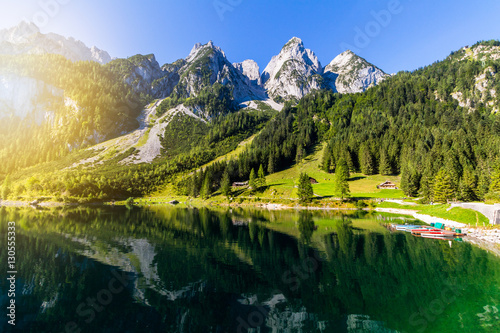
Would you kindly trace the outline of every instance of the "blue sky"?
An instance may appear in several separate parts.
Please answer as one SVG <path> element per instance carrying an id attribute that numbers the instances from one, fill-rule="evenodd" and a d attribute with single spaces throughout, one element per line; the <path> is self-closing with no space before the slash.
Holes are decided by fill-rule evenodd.
<path id="1" fill-rule="evenodd" d="M 230 61 L 235 62 L 252 59 L 257 61 L 262 71 L 269 61 L 291 37 L 296 36 L 302 39 L 306 47 L 314 51 L 324 67 L 347 47 L 389 73 L 405 70 L 412 70 L 445 58 L 451 51 L 483 39 L 500 39 L 500 2 L 496 0 L 471 1 L 387 0 L 340 1 L 336 0 L 148 0 L 141 1 L 121 0 L 26 0 L 20 1 L 0 0 L 0 29 L 16 25 L 22 18 L 34 21 L 40 25 L 42 32 L 53 32 L 81 40 L 89 46 L 94 45 L 109 52 L 112 57 L 125 57 L 137 54 L 154 53 L 160 64 L 186 57 L 195 43 L 212 41 L 224 50 Z"/>

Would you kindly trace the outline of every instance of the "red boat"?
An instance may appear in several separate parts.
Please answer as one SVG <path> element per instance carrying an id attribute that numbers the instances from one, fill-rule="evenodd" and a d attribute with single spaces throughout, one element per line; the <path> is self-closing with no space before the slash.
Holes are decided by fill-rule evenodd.
<path id="1" fill-rule="evenodd" d="M 419 235 L 423 233 L 436 232 L 440 232 L 441 230 L 442 229 L 432 228 L 418 228 L 420 229 L 415 229 L 411 230 L 412 234 L 417 235 Z"/>
<path id="2" fill-rule="evenodd" d="M 427 237 L 425 238 L 434 237 L 439 237 L 437 236 L 446 237 L 453 237 L 461 235 L 451 231 L 444 231 L 440 230 L 442 231 L 433 231 L 422 233 L 421 234 L 422 237 Z"/>
<path id="3" fill-rule="evenodd" d="M 451 235 L 422 235 L 423 238 L 433 239 L 444 240 L 451 240 L 455 239 L 455 236 Z"/>

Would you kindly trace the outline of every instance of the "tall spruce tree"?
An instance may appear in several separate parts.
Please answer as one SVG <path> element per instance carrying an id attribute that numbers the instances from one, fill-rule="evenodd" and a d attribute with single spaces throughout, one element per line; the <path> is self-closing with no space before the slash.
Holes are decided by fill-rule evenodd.
<path id="1" fill-rule="evenodd" d="M 350 191 L 348 181 L 349 176 L 349 172 L 347 163 L 343 158 L 337 163 L 336 170 L 334 180 L 334 191 L 335 195 L 343 200 L 350 196 Z"/>
<path id="2" fill-rule="evenodd" d="M 261 164 L 258 171 L 258 180 L 257 178 L 258 187 L 261 188 L 266 186 L 266 180 L 264 170 L 262 164 Z"/>
<path id="3" fill-rule="evenodd" d="M 413 167 L 406 165 L 402 168 L 401 179 L 401 188 L 405 194 L 405 195 L 410 197 L 414 197 L 418 195 L 420 180 L 419 176 Z"/>
<path id="4" fill-rule="evenodd" d="M 383 148 L 381 148 L 380 153 L 379 172 L 382 175 L 388 175 L 392 174 L 392 170 L 391 165 L 387 151 Z"/>
<path id="5" fill-rule="evenodd" d="M 199 194 L 199 189 L 198 185 L 199 181 L 198 178 L 198 174 L 196 170 L 195 170 L 191 178 L 190 187 L 190 196 L 194 198 L 198 196 Z"/>
<path id="6" fill-rule="evenodd" d="M 251 190 L 256 190 L 258 188 L 258 184 L 255 172 L 256 171 L 252 168 L 250 173 L 249 180 L 249 186 Z"/>
<path id="7" fill-rule="evenodd" d="M 323 171 L 327 172 L 325 173 L 330 173 L 331 171 L 331 163 L 332 157 L 331 150 L 329 145 L 327 145 L 324 149 L 323 153 L 322 166 Z"/>
<path id="8" fill-rule="evenodd" d="M 476 192 L 477 184 L 477 179 L 471 167 L 464 168 L 464 170 L 459 186 L 460 190 L 460 194 L 461 200 L 468 201 L 474 201 L 478 199 Z"/>
<path id="9" fill-rule="evenodd" d="M 268 174 L 271 174 L 275 172 L 275 166 L 276 162 L 274 153 L 272 150 L 269 154 L 268 161 Z"/>
<path id="10" fill-rule="evenodd" d="M 298 188 L 298 193 L 299 201 L 301 204 L 310 202 L 312 200 L 313 194 L 313 189 L 311 183 L 310 178 L 306 173 L 302 172 L 299 177 Z"/>
<path id="11" fill-rule="evenodd" d="M 205 173 L 205 174 L 201 189 L 200 194 L 203 199 L 205 199 L 209 198 L 212 193 L 212 179 L 211 174 L 208 169 Z"/>
<path id="12" fill-rule="evenodd" d="M 296 163 L 300 163 L 305 156 L 305 153 L 306 155 L 304 148 L 300 144 L 297 148 L 296 158 L 295 159 Z"/>
<path id="13" fill-rule="evenodd" d="M 367 144 L 362 144 L 359 153 L 359 160 L 361 168 L 362 173 L 366 175 L 371 175 L 375 173 L 375 165 L 373 157 L 369 148 Z"/>
<path id="14" fill-rule="evenodd" d="M 437 174 L 434 181 L 434 202 L 447 203 L 448 200 L 452 199 L 454 194 L 453 189 L 452 180 L 449 174 L 442 168 Z"/>
<path id="15" fill-rule="evenodd" d="M 231 193 L 231 183 L 230 176 L 228 171 L 228 167 L 226 167 L 224 172 L 223 175 L 221 183 L 221 191 L 224 196 L 229 197 Z"/>
<path id="16" fill-rule="evenodd" d="M 490 190 L 491 193 L 500 193 L 500 168 L 496 168 L 492 173 L 491 175 Z"/>

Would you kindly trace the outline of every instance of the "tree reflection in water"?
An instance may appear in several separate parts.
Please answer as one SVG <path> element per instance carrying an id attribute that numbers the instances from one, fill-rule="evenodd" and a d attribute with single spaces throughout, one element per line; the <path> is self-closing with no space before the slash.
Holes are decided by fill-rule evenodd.
<path id="1" fill-rule="evenodd" d="M 494 311 L 485 316 L 485 309 L 497 309 L 499 301 L 500 265 L 497 258 L 467 243 L 455 243 L 451 249 L 448 243 L 417 238 L 404 233 L 390 233 L 381 227 L 375 231 L 362 228 L 363 224 L 376 221 L 376 217 L 313 212 L 217 211 L 207 209 L 92 207 L 91 208 L 38 210 L 0 208 L 2 240 L 6 235 L 6 221 L 18 221 L 18 291 L 18 331 L 61 332 L 67 322 L 73 321 L 85 332 L 235 332 L 243 321 L 256 312 L 266 314 L 259 326 L 262 333 L 274 330 L 338 332 L 360 331 L 359 326 L 373 331 L 444 332 L 471 330 L 479 332 L 497 332 L 499 328 Z M 114 269 L 133 277 L 133 282 L 89 323 L 75 311 L 89 297 L 94 297 L 112 280 Z M 303 269 L 308 258 L 320 258 L 313 269 Z M 0 291 L 6 295 L 6 279 L 2 276 Z M 446 303 L 437 291 L 449 290 Z M 6 261 L 6 251 L 0 251 L 0 260 Z"/>

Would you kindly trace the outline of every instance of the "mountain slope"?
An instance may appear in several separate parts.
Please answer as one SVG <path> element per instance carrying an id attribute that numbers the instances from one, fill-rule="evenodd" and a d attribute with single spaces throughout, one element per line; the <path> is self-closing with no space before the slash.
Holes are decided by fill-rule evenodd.
<path id="1" fill-rule="evenodd" d="M 460 106 L 465 108 L 471 112 L 481 109 L 485 109 L 497 114 L 500 110 L 500 76 L 498 73 L 500 69 L 498 62 L 500 59 L 500 43 L 495 41 L 476 43 L 471 47 L 465 47 L 456 52 L 453 52 L 448 59 L 453 62 L 460 63 L 470 71 L 475 63 L 480 63 L 482 68 L 474 77 L 470 82 L 461 81 L 454 81 L 455 87 L 451 93 L 452 98 L 457 100 Z M 442 86 L 436 92 L 436 97 L 442 100 L 445 93 Z"/>
<path id="2" fill-rule="evenodd" d="M 71 150 L 98 143 L 125 133 L 136 126 L 135 118 L 142 102 L 116 77 L 104 67 L 94 62 L 72 62 L 60 55 L 45 54 L 16 56 L 8 55 L 0 55 L 0 84 L 3 88 L 0 94 L 0 137 L 0 156 L 7 160 L 2 166 L 2 172 L 11 172 L 16 169 L 59 158 L 68 154 Z"/>

